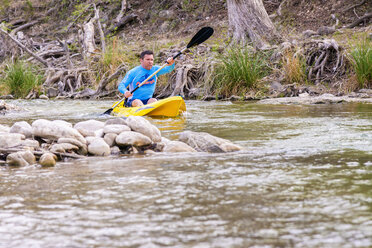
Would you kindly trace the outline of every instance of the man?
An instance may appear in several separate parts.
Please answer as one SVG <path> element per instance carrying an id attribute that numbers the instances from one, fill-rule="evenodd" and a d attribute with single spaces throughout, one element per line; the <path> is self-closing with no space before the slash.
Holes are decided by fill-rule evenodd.
<path id="1" fill-rule="evenodd" d="M 140 58 L 140 65 L 130 70 L 125 76 L 121 82 L 118 87 L 119 91 L 124 94 L 124 95 L 128 100 L 126 104 L 127 107 L 135 107 L 142 106 L 145 104 L 156 102 L 157 98 L 153 98 L 153 92 L 154 94 L 157 78 L 159 76 L 171 72 L 175 67 L 173 58 L 171 57 L 167 59 L 168 65 L 159 71 L 159 72 L 140 87 L 139 87 L 132 95 L 130 91 L 134 89 L 153 73 L 162 66 L 157 65 L 153 65 L 154 61 L 154 56 L 152 51 L 146 50 L 141 53 Z M 129 90 L 126 89 L 129 85 Z"/>

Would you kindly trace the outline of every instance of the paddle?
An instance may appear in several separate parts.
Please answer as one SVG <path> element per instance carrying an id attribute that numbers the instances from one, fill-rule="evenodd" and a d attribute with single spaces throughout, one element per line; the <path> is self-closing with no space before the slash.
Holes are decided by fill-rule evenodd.
<path id="1" fill-rule="evenodd" d="M 190 41 L 185 48 L 178 52 L 173 58 L 174 59 L 175 59 L 188 49 L 192 47 L 200 44 L 207 40 L 213 33 L 214 32 L 213 28 L 209 27 L 204 27 L 198 31 Z M 169 63 L 166 63 L 148 77 L 140 84 L 134 89 L 131 92 L 132 95 L 135 91 L 149 80 L 168 64 Z M 110 115 L 113 110 L 116 107 L 123 101 L 127 98 L 123 98 L 111 108 L 105 111 L 102 115 Z"/>

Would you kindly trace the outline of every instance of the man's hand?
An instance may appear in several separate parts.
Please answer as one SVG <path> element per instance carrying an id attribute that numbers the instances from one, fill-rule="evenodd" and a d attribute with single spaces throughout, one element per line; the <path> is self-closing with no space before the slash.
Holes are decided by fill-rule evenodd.
<path id="1" fill-rule="evenodd" d="M 130 91 L 126 91 L 124 94 L 125 97 L 128 98 L 132 96 L 132 95 Z"/>
<path id="2" fill-rule="evenodd" d="M 168 65 L 172 65 L 174 62 L 173 57 L 169 57 L 167 60 Z"/>

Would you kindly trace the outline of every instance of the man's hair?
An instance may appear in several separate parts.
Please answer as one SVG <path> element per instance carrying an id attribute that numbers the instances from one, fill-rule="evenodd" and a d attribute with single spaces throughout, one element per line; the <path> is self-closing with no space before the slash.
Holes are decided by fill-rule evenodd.
<path id="1" fill-rule="evenodd" d="M 153 55 L 154 54 L 153 51 L 149 50 L 147 50 L 143 51 L 140 55 L 140 58 L 143 59 L 144 59 L 145 55 Z"/>

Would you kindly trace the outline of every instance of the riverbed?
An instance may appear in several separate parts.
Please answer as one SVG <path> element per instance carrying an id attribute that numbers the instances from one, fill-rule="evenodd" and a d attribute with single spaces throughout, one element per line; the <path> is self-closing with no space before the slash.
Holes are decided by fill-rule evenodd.
<path id="1" fill-rule="evenodd" d="M 372 247 L 372 105 L 364 103 L 350 103 L 311 105 L 276 105 L 241 102 L 218 102 L 186 101 L 187 111 L 183 117 L 174 118 L 148 119 L 160 129 L 163 136 L 174 140 L 183 130 L 202 131 L 229 140 L 243 147 L 243 151 L 224 154 L 201 153 L 136 155 L 106 158 L 93 158 L 61 162 L 52 168 L 25 167 L 17 168 L 0 166 L 0 247 L 249 247 Z M 25 111 L 10 113 L 0 117 L 0 124 L 11 125 L 17 121 L 32 121 L 40 118 L 52 120 L 61 119 L 74 123 L 89 119 L 106 120 L 113 117 L 102 117 L 98 115 L 111 107 L 112 101 L 49 101 L 45 100 L 21 101 L 14 100 L 7 102 L 23 107 Z"/>

